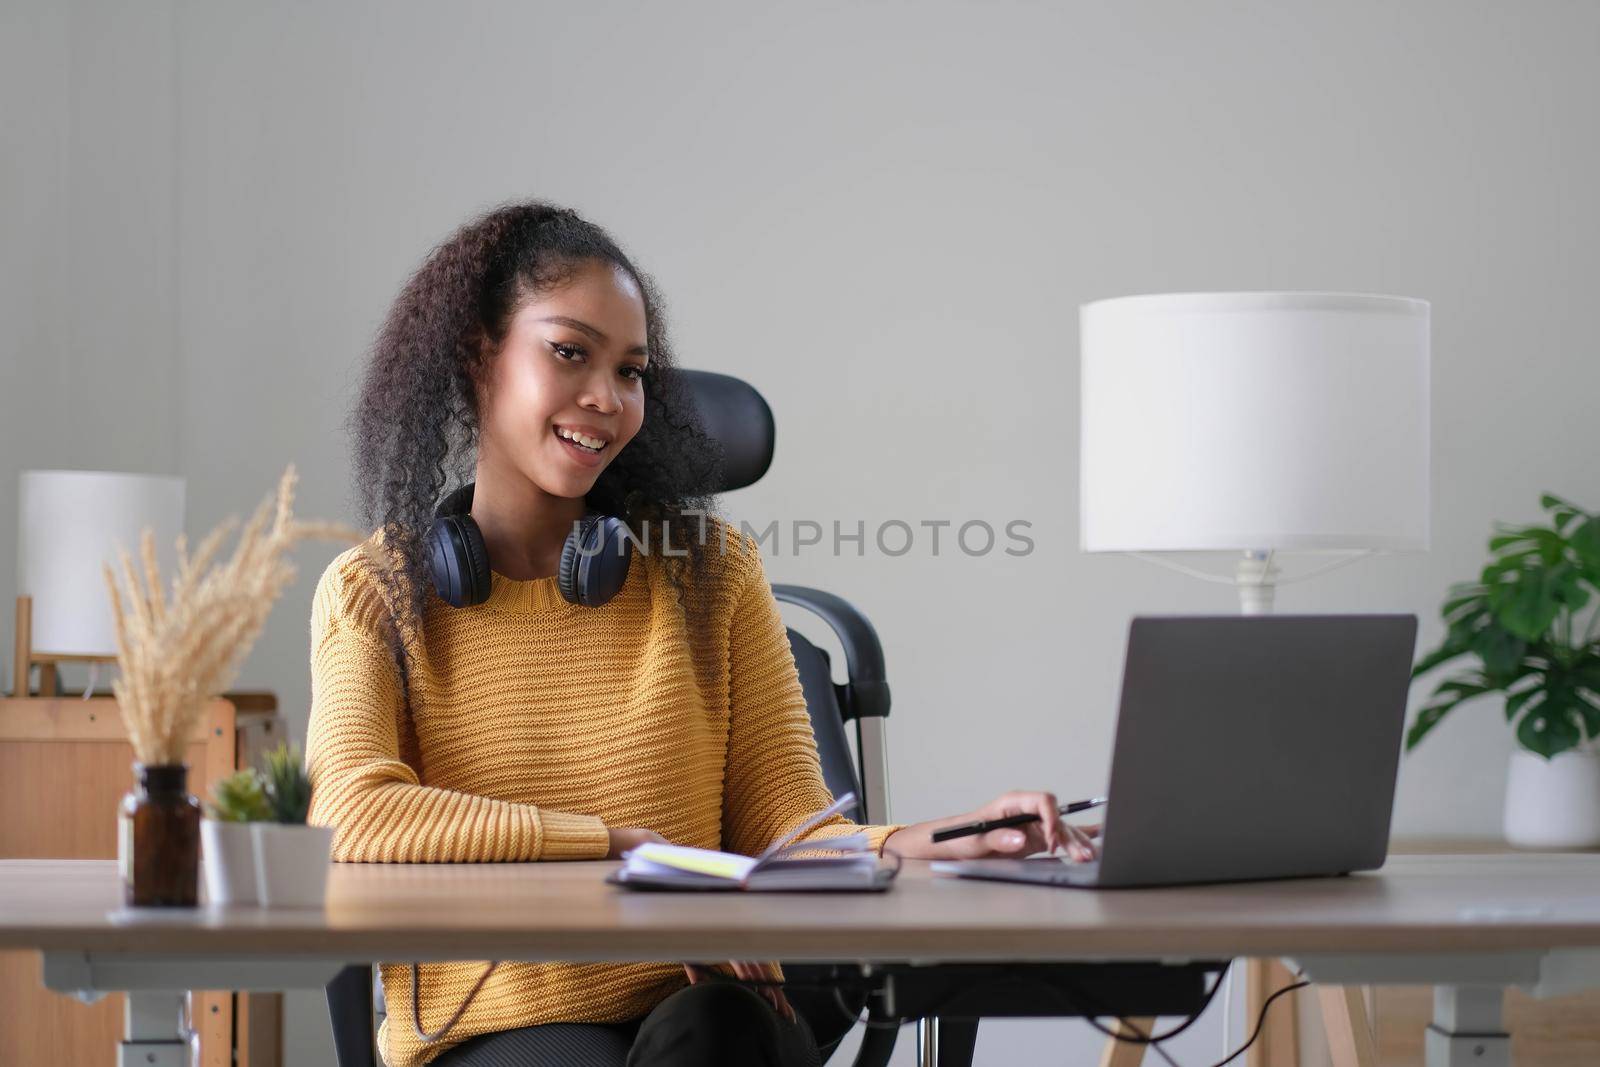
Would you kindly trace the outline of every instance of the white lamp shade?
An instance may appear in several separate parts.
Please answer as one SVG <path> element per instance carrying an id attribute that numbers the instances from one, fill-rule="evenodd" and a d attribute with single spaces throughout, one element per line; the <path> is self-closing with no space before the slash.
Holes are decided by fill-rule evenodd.
<path id="1" fill-rule="evenodd" d="M 101 565 L 108 562 L 117 571 L 116 551 L 119 546 L 129 551 L 138 569 L 140 536 L 145 526 L 153 529 L 164 588 L 169 591 L 176 559 L 175 542 L 184 525 L 185 481 L 178 477 L 87 471 L 23 471 L 20 480 L 18 593 L 32 597 L 32 648 L 39 652 L 63 655 L 115 656 L 116 652 L 115 624 Z"/>
<path id="2" fill-rule="evenodd" d="M 1252 292 L 1137 296 L 1094 302 L 1081 307 L 1080 545 L 1084 551 L 1307 549 L 1422 550 L 1429 540 L 1429 304 L 1410 298 L 1338 293 Z"/>

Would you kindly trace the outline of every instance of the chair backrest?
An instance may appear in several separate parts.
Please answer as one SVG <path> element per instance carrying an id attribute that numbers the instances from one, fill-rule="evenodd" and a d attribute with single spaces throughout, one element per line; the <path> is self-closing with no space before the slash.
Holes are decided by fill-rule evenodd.
<path id="1" fill-rule="evenodd" d="M 858 798 L 857 803 L 843 813 L 852 821 L 864 821 L 861 780 L 851 753 L 845 727 L 845 719 L 831 675 L 831 660 L 827 653 L 791 628 L 787 633 L 805 696 L 825 782 L 831 794 L 837 798 L 850 791 Z"/>
<path id="2" fill-rule="evenodd" d="M 754 387 L 735 377 L 706 371 L 682 370 L 704 429 L 723 451 L 717 494 L 747 486 L 760 479 L 771 465 L 775 449 L 775 422 L 769 405 Z M 846 814 L 853 821 L 863 821 L 868 808 L 845 731 L 845 721 L 862 713 L 863 708 L 847 706 L 858 691 L 850 686 L 838 687 L 832 682 L 829 655 L 791 628 L 788 637 L 806 700 L 825 781 L 834 797 L 851 791 L 859 800 Z M 832 615 L 845 614 L 855 616 L 840 635 L 850 653 L 852 676 L 861 661 L 878 664 L 875 681 L 881 679 L 881 655 L 861 657 L 852 638 L 872 631 L 869 623 L 845 603 L 835 598 L 798 597 L 793 601 L 815 612 L 820 607 L 833 608 Z M 825 613 L 824 617 L 839 631 L 842 620 Z"/>

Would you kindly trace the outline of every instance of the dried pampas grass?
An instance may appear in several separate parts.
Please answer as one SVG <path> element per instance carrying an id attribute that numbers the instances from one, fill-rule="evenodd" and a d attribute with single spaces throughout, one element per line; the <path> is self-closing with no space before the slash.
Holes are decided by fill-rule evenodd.
<path id="1" fill-rule="evenodd" d="M 265 498 L 242 532 L 231 560 L 212 564 L 224 540 L 238 522 L 232 516 L 213 530 L 189 558 L 185 536 L 177 539 L 178 571 L 171 584 L 170 597 L 164 594 L 152 531 L 146 527 L 141 538 L 142 585 L 127 550 L 118 548 L 123 593 L 109 564 L 103 568 L 117 626 L 119 677 L 111 684 L 138 761 L 146 765 L 181 764 L 206 702 L 228 689 L 256 640 L 276 599 L 297 574 L 286 553 L 298 541 L 320 539 L 357 543 L 364 539 L 360 532 L 343 524 L 294 521 L 291 510 L 297 476 L 292 463 L 284 472 L 275 499 Z"/>

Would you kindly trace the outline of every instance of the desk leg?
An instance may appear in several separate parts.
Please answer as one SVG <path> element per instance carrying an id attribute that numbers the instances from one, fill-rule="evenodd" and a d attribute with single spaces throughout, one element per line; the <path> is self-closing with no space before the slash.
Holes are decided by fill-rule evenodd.
<path id="1" fill-rule="evenodd" d="M 1425 1067 L 1511 1067 L 1511 1038 L 1504 1030 L 1502 1018 L 1504 989 L 1498 986 L 1435 986 L 1434 1020 L 1425 1033 Z"/>
<path id="2" fill-rule="evenodd" d="M 125 1034 L 118 1051 L 118 1067 L 189 1067 L 190 1045 L 182 1036 L 182 1021 L 186 993 L 128 992 L 125 996 Z"/>
<path id="3" fill-rule="evenodd" d="M 971 1067 L 975 1050 L 978 1020 L 931 1017 L 918 1019 L 917 1044 L 917 1062 L 920 1067 Z"/>
<path id="4" fill-rule="evenodd" d="M 1140 1067 L 1144 1061 L 1146 1048 L 1145 1044 L 1123 1041 L 1108 1036 L 1100 1062 L 1100 1067 Z M 1114 1031 L 1131 1036 L 1138 1035 L 1148 1037 L 1153 1033 L 1157 1020 L 1153 1018 L 1134 1018 L 1126 1021 L 1133 1026 L 1126 1026 L 1122 1020 L 1112 1020 L 1111 1027 Z"/>
<path id="5" fill-rule="evenodd" d="M 1256 1042 L 1247 1051 L 1245 1061 L 1247 1067 L 1299 1067 L 1299 1029 L 1293 994 L 1280 997 L 1267 1009 L 1266 1002 L 1273 993 L 1295 981 L 1295 975 L 1277 959 L 1258 958 L 1242 961 L 1246 969 L 1246 1005 L 1243 1034 L 1248 1038 L 1258 1019 L 1262 1019 L 1262 1029 Z"/>
<path id="6" fill-rule="evenodd" d="M 1316 989 L 1318 994 L 1331 1055 L 1335 1067 L 1377 1067 L 1378 1060 L 1375 1040 L 1370 1025 L 1363 988 L 1356 985 L 1318 985 Z"/>

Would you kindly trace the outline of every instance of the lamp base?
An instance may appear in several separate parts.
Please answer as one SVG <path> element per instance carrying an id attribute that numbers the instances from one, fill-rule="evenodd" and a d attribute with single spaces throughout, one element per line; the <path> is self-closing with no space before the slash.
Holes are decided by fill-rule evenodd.
<path id="1" fill-rule="evenodd" d="M 17 598 L 15 632 L 15 651 L 12 696 L 18 698 L 35 697 L 49 698 L 59 696 L 60 675 L 58 665 L 66 663 L 99 664 L 114 664 L 118 661 L 115 655 L 108 656 L 41 652 L 32 648 L 32 597 L 20 594 Z M 39 670 L 39 688 L 36 695 L 32 690 L 32 670 L 36 665 Z"/>
<path id="2" fill-rule="evenodd" d="M 1277 576 L 1281 571 L 1273 562 L 1273 550 L 1247 550 L 1237 566 L 1235 580 L 1240 599 L 1240 613 L 1245 615 L 1273 614 Z"/>

